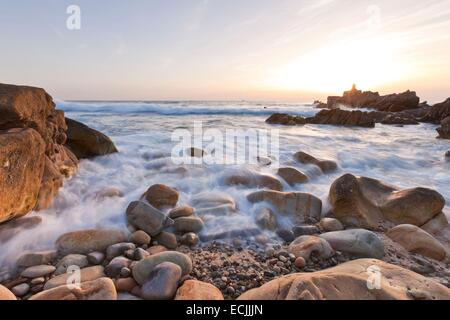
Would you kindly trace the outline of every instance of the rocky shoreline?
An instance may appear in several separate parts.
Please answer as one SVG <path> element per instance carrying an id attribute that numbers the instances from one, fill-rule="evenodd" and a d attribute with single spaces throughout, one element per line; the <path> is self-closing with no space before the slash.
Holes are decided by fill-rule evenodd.
<path id="1" fill-rule="evenodd" d="M 315 101 L 316 107 L 322 110 L 313 117 L 306 118 L 284 114 L 274 114 L 266 120 L 267 123 L 272 124 L 295 126 L 295 125 L 316 124 L 356 127 L 374 128 L 377 123 L 400 126 L 409 125 L 417 125 L 421 123 L 429 123 L 441 125 L 437 130 L 439 134 L 438 138 L 445 139 L 449 139 L 450 135 L 450 98 L 443 102 L 430 106 L 425 102 L 419 103 L 420 99 L 415 92 L 407 91 L 404 93 L 381 96 L 376 92 L 363 92 L 359 90 L 354 86 L 351 91 L 344 92 L 343 97 L 328 97 L 328 103 L 323 103 L 319 101 Z M 348 110 L 362 108 L 367 109 L 372 109 L 375 111 Z"/>
<path id="2" fill-rule="evenodd" d="M 283 192 L 283 181 L 292 186 L 309 182 L 308 176 L 296 168 L 283 166 L 274 175 L 239 173 L 224 178 L 225 185 L 260 190 L 246 193 L 248 203 L 261 206 L 254 216 L 258 229 L 239 229 L 228 233 L 208 234 L 205 226 L 216 216 L 232 217 L 237 210 L 234 198 L 209 194 L 192 199 L 189 203 L 183 203 L 177 190 L 164 184 L 151 185 L 141 197 L 131 202 L 123 215 L 128 224 L 127 230 L 101 229 L 81 230 L 60 235 L 50 251 L 25 253 L 16 261 L 14 269 L 3 270 L 0 276 L 0 300 L 189 300 L 366 299 L 450 300 L 450 226 L 444 212 L 445 200 L 437 191 L 414 186 L 405 190 L 373 179 L 343 173 L 329 188 L 329 212 L 323 217 L 324 202 L 312 194 L 297 192 Z M 0 113 L 5 115 L 0 122 L 0 163 L 9 163 L 0 167 L 0 185 L 2 189 L 0 208 L 0 242 L 9 241 L 15 234 L 41 223 L 37 217 L 22 217 L 32 209 L 37 210 L 49 205 L 66 178 L 75 174 L 79 160 L 117 152 L 117 148 L 107 136 L 73 120 L 65 119 L 63 112 L 56 110 L 50 96 L 41 89 L 0 85 Z M 308 123 L 320 123 L 371 127 L 375 117 L 384 114 L 383 121 L 399 122 L 391 118 L 414 112 L 416 120 L 437 123 L 443 119 L 441 132 L 447 133 L 448 102 L 432 107 L 421 105 L 413 92 L 382 97 L 372 93 L 363 93 L 354 89 L 340 98 L 330 98 L 326 107 L 313 120 L 285 115 L 273 115 L 267 123 L 276 124 L 301 125 Z M 292 154 L 292 161 L 315 166 L 319 175 L 337 172 L 339 163 L 300 151 Z M 366 112 L 335 109 L 335 105 L 345 103 L 357 108 L 368 105 L 377 110 L 368 122 Z M 123 198 L 121 190 L 109 188 L 96 195 L 103 198 Z M 280 219 L 289 221 L 292 228 L 285 228 Z M 200 150 L 190 154 L 194 157 L 205 154 Z"/>

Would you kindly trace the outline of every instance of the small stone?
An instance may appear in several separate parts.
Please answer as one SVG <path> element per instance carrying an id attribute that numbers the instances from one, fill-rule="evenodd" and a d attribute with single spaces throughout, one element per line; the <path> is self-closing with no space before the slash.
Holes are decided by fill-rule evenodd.
<path id="1" fill-rule="evenodd" d="M 105 257 L 104 253 L 100 252 L 92 252 L 87 255 L 87 258 L 90 264 L 94 265 L 98 265 L 102 264 L 105 258 Z"/>
<path id="2" fill-rule="evenodd" d="M 32 279 L 30 283 L 32 284 L 30 285 L 39 285 L 45 283 L 45 278 L 43 277 L 40 277 Z"/>
<path id="3" fill-rule="evenodd" d="M 179 207 L 174 209 L 169 212 L 169 217 L 172 219 L 176 219 L 182 217 L 189 217 L 193 215 L 194 214 L 194 210 L 192 207 L 188 206 L 182 206 L 184 207 Z"/>
<path id="4" fill-rule="evenodd" d="M 184 245 L 191 247 L 196 246 L 199 242 L 199 238 L 196 234 L 191 232 L 191 233 L 184 234 L 180 239 L 180 242 Z"/>
<path id="5" fill-rule="evenodd" d="M 110 246 L 107 248 L 106 255 L 107 260 L 111 260 L 116 257 L 123 255 L 127 250 L 133 250 L 133 252 L 136 248 L 135 244 L 131 243 L 119 243 Z"/>
<path id="6" fill-rule="evenodd" d="M 272 247 L 268 247 L 265 251 L 266 256 L 270 258 L 274 256 L 275 254 L 275 249 Z"/>
<path id="7" fill-rule="evenodd" d="M 156 208 L 159 209 L 166 207 L 175 207 L 178 201 L 179 197 L 178 192 L 174 189 L 161 184 L 157 184 L 150 187 L 145 194 L 145 197 L 148 202 L 151 205 Z"/>
<path id="8" fill-rule="evenodd" d="M 306 266 L 306 262 L 304 258 L 302 257 L 298 257 L 295 261 L 295 266 L 300 269 L 304 268 Z"/>
<path id="9" fill-rule="evenodd" d="M 127 278 L 123 278 L 116 280 L 115 285 L 116 283 L 116 288 L 118 292 L 127 292 L 131 293 L 132 291 L 137 285 L 136 281 L 133 278 L 129 277 Z"/>
<path id="10" fill-rule="evenodd" d="M 19 297 L 23 297 L 24 296 L 30 291 L 30 287 L 27 283 L 23 283 L 23 284 L 18 285 L 12 288 L 11 291 L 12 292 L 13 292 L 15 296 Z"/>
<path id="11" fill-rule="evenodd" d="M 123 255 L 127 258 L 131 260 L 134 260 L 135 254 L 135 250 L 131 249 L 126 251 L 125 251 Z"/>
<path id="12" fill-rule="evenodd" d="M 289 243 L 295 240 L 295 238 L 294 234 L 291 230 L 283 229 L 278 229 L 276 233 L 282 240 L 288 243 Z"/>
<path id="13" fill-rule="evenodd" d="M 57 269 L 53 266 L 45 265 L 39 265 L 41 266 L 36 266 L 30 267 L 24 270 L 21 274 L 22 277 L 29 278 L 36 278 L 44 276 L 46 276 L 53 273 Z"/>
<path id="14" fill-rule="evenodd" d="M 153 269 L 149 275 L 148 279 L 142 287 L 141 297 L 147 300 L 168 300 L 173 299 L 176 293 L 178 286 L 179 281 L 182 275 L 182 271 L 180 267 L 173 263 L 169 262 L 165 262 L 158 265 Z"/>
<path id="15" fill-rule="evenodd" d="M 148 245 L 151 243 L 151 237 L 145 232 L 141 230 L 140 230 L 131 234 L 129 238 L 129 241 L 137 245 L 137 246 Z"/>
<path id="16" fill-rule="evenodd" d="M 167 248 L 171 249 L 175 249 L 179 246 L 178 245 L 177 239 L 174 233 L 164 231 L 162 232 L 153 238 L 158 242 L 158 244 L 162 245 Z"/>
<path id="17" fill-rule="evenodd" d="M 151 255 L 147 252 L 147 251 L 141 248 L 137 248 L 134 252 L 134 260 L 138 261 L 142 260 L 146 258 Z"/>

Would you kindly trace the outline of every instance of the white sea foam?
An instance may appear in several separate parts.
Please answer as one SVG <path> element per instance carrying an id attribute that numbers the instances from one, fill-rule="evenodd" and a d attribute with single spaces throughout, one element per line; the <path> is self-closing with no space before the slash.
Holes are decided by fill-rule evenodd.
<path id="1" fill-rule="evenodd" d="M 31 230 L 24 231 L 2 246 L 0 253 L 0 266 L 13 264 L 19 255 L 29 250 L 51 249 L 56 239 L 65 232 L 89 228 L 99 228 L 116 227 L 126 230 L 125 210 L 129 202 L 137 200 L 151 184 L 162 183 L 177 188 L 181 194 L 180 205 L 190 204 L 192 199 L 205 192 L 213 192 L 232 197 L 236 202 L 238 211 L 236 215 L 209 221 L 206 225 L 208 232 L 222 232 L 244 227 L 249 228 L 255 226 L 253 215 L 258 205 L 251 205 L 245 197 L 256 189 L 223 186 L 223 174 L 238 168 L 218 165 L 204 166 L 186 166 L 187 175 L 172 173 L 177 167 L 171 164 L 170 154 L 172 146 L 171 133 L 175 129 L 192 127 L 194 121 L 202 121 L 204 126 L 221 130 L 240 128 L 271 129 L 264 121 L 269 113 L 280 111 L 313 116 L 318 110 L 309 105 L 229 104 L 220 103 L 221 111 L 216 111 L 217 103 L 198 103 L 192 106 L 186 103 L 139 103 L 99 104 L 58 102 L 58 107 L 66 110 L 66 114 L 104 132 L 114 140 L 121 153 L 81 162 L 79 173 L 63 187 L 52 208 L 35 214 L 44 218 L 42 224 Z M 391 184 L 406 188 L 419 186 L 432 188 L 440 192 L 450 205 L 450 162 L 444 161 L 444 154 L 450 147 L 449 141 L 436 139 L 435 125 L 422 124 L 417 126 L 400 127 L 379 125 L 373 129 L 310 125 L 295 127 L 280 127 L 280 164 L 288 166 L 293 166 L 306 172 L 312 178 L 310 183 L 293 187 L 285 185 L 286 191 L 310 192 L 324 200 L 324 214 L 329 210 L 327 199 L 330 185 L 337 178 L 347 172 L 379 179 Z M 319 175 L 316 168 L 295 163 L 292 157 L 297 151 L 304 151 L 318 157 L 336 160 L 340 166 L 339 171 L 329 175 Z M 126 197 L 100 200 L 94 198 L 95 193 L 109 187 L 116 187 L 123 191 Z M 258 170 L 264 173 L 274 174 L 274 169 L 269 167 L 242 166 L 246 170 Z M 141 110 L 154 110 L 147 113 Z"/>

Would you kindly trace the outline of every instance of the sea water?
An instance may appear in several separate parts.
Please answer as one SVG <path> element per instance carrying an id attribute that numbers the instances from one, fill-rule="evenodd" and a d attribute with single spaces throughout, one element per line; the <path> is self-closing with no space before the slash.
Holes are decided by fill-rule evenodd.
<path id="1" fill-rule="evenodd" d="M 445 152 L 450 149 L 450 141 L 436 139 L 436 126 L 428 124 L 400 127 L 377 124 L 376 128 L 350 128 L 322 125 L 310 125 L 290 127 L 272 126 L 265 123 L 269 115 L 278 112 L 311 117 L 320 110 L 309 104 L 230 102 L 73 102 L 58 101 L 57 108 L 65 111 L 67 117 L 80 121 L 106 134 L 113 140 L 120 152 L 91 160 L 82 160 L 77 175 L 66 182 L 50 209 L 29 214 L 42 216 L 43 222 L 34 229 L 24 231 L 2 245 L 0 253 L 0 266 L 12 265 L 23 252 L 50 249 L 54 248 L 54 242 L 62 233 L 89 228 L 119 228 L 125 230 L 127 225 L 125 211 L 129 203 L 138 199 L 153 184 L 161 183 L 176 188 L 180 194 L 179 205 L 189 204 L 191 199 L 206 192 L 230 196 L 236 201 L 238 213 L 205 223 L 207 232 L 222 232 L 255 226 L 254 215 L 257 206 L 249 203 L 245 197 L 256 189 L 224 185 L 224 176 L 231 170 L 251 170 L 273 175 L 277 172 L 275 167 L 256 166 L 252 164 L 236 166 L 222 165 L 204 165 L 186 166 L 187 171 L 185 175 L 174 174 L 171 169 L 176 168 L 170 156 L 175 143 L 172 139 L 172 133 L 178 129 L 192 130 L 194 123 L 201 123 L 204 128 L 213 128 L 224 132 L 228 129 L 250 129 L 265 130 L 278 129 L 280 139 L 277 159 L 281 166 L 293 166 L 309 175 L 311 182 L 293 187 L 284 183 L 284 191 L 297 191 L 310 193 L 322 199 L 324 204 L 323 215 L 329 211 L 328 196 L 330 186 L 334 180 L 347 173 L 375 178 L 402 188 L 423 187 L 435 189 L 443 195 L 447 202 L 446 213 L 450 212 L 450 163 L 444 159 Z M 340 170 L 331 174 L 320 174 L 315 167 L 296 163 L 292 156 L 300 150 L 318 157 L 337 161 Z M 123 198 L 97 198 L 95 194 L 109 187 L 119 188 L 124 194 Z"/>

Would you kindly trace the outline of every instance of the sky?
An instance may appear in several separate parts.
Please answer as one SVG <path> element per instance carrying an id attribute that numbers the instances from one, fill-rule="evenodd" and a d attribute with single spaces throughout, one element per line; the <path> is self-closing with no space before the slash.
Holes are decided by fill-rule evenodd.
<path id="1" fill-rule="evenodd" d="M 81 0 L 0 0 L 0 82 L 44 87 L 56 99 L 97 100 L 251 100 L 310 101 L 341 93 L 355 82 L 360 89 L 378 91 L 382 94 L 415 90 L 424 102 L 440 102 L 450 96 L 450 0 L 238 0 L 117 0 L 103 1 Z M 77 18 L 66 10 L 71 4 L 80 7 L 80 29 L 72 30 L 67 27 L 67 22 Z"/>

